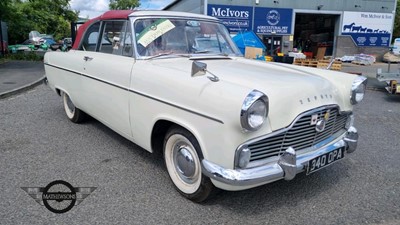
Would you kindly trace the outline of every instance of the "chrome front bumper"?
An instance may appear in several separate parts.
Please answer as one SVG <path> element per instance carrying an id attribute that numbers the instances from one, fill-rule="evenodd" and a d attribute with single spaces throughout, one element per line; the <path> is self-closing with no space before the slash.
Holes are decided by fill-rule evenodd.
<path id="1" fill-rule="evenodd" d="M 208 161 L 204 159 L 202 161 L 202 170 L 204 175 L 223 183 L 235 186 L 247 186 L 270 183 L 282 179 L 290 180 L 294 178 L 296 174 L 305 171 L 309 161 L 319 156 L 330 152 L 336 149 L 344 147 L 347 153 L 350 153 L 355 151 L 357 147 L 358 135 L 356 128 L 350 127 L 347 132 L 339 137 L 320 148 L 306 153 L 297 155 L 294 149 L 290 147 L 282 154 L 277 162 L 265 165 L 247 169 L 227 169 Z"/>

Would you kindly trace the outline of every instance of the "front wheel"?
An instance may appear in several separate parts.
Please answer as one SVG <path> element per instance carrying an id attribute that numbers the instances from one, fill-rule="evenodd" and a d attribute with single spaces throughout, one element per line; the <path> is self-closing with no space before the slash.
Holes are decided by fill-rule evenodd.
<path id="1" fill-rule="evenodd" d="M 164 157 L 166 166 L 170 177 L 176 188 L 179 192 L 181 194 L 187 198 L 195 202 L 201 202 L 207 199 L 210 195 L 216 189 L 213 185 L 210 179 L 202 174 L 201 159 L 203 158 L 200 147 L 195 137 L 188 131 L 180 127 L 172 127 L 167 134 L 164 141 Z"/>
<path id="2" fill-rule="evenodd" d="M 62 95 L 64 107 L 67 116 L 72 122 L 76 123 L 80 123 L 82 122 L 86 119 L 87 115 L 84 112 L 77 108 L 75 106 L 72 102 L 69 96 L 69 95 L 64 92 L 62 92 Z"/>

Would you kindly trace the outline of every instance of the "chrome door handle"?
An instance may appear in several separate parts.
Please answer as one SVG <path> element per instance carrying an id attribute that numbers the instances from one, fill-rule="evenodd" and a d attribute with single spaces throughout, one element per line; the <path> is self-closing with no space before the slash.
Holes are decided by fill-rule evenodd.
<path id="1" fill-rule="evenodd" d="M 90 61 L 94 59 L 93 58 L 88 56 L 84 56 L 84 60 L 86 61 Z"/>

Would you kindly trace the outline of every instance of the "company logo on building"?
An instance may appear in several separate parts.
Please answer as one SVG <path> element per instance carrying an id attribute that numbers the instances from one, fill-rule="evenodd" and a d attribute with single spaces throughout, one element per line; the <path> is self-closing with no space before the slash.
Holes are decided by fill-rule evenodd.
<path id="1" fill-rule="evenodd" d="M 212 13 L 211 15 L 215 17 L 235 18 L 241 19 L 245 19 L 249 18 L 249 11 L 245 10 L 233 10 L 229 8 L 223 8 L 217 7 L 219 8 L 212 7 Z"/>
<path id="2" fill-rule="evenodd" d="M 366 37 L 359 37 L 358 36 L 357 41 L 359 44 L 363 44 L 367 41 Z"/>
<path id="3" fill-rule="evenodd" d="M 280 21 L 280 14 L 279 12 L 275 10 L 270 10 L 272 11 L 269 11 L 266 18 L 269 25 L 273 26 L 277 25 Z"/>
<path id="4" fill-rule="evenodd" d="M 383 44 L 387 44 L 389 41 L 389 37 L 383 37 L 382 36 L 381 41 Z"/>
<path id="5" fill-rule="evenodd" d="M 370 37 L 369 40 L 371 44 L 375 44 L 377 42 L 378 38 L 379 37 Z"/>

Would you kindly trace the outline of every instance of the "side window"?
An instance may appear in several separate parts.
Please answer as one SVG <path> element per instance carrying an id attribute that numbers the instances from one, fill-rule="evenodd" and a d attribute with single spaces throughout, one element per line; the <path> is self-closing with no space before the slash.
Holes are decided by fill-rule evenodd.
<path id="1" fill-rule="evenodd" d="M 99 49 L 100 52 L 112 54 L 121 55 L 123 51 L 124 45 L 125 34 L 127 21 L 106 21 L 104 24 L 104 31 L 102 35 L 101 41 Z"/>
<path id="2" fill-rule="evenodd" d="M 96 22 L 88 28 L 86 32 L 81 45 L 79 49 L 81 50 L 88 51 L 95 51 L 97 42 L 99 36 L 100 22 Z"/>
<path id="3" fill-rule="evenodd" d="M 126 33 L 124 39 L 123 46 L 123 50 L 122 54 L 125 56 L 132 56 L 133 52 L 132 39 L 132 33 L 130 24 L 128 22 L 127 30 L 126 28 Z"/>

